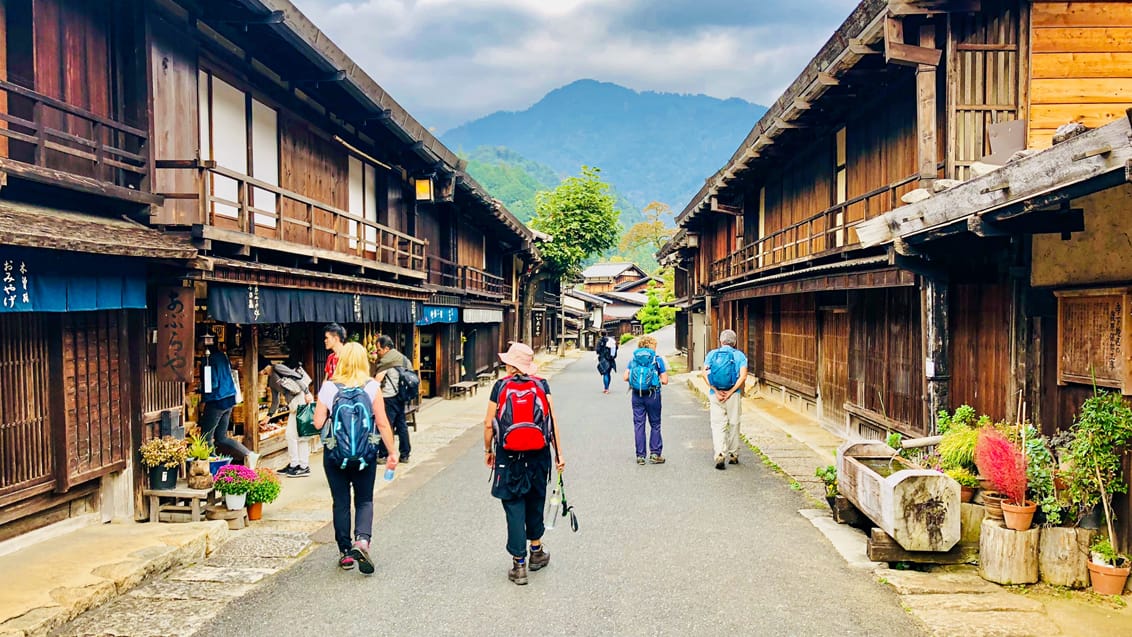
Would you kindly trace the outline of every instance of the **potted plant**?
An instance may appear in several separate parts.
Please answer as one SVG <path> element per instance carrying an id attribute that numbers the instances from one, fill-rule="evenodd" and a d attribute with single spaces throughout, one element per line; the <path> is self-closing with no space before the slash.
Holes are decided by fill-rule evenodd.
<path id="1" fill-rule="evenodd" d="M 255 470 L 242 465 L 229 464 L 220 468 L 215 477 L 215 489 L 225 496 L 225 504 L 229 510 L 236 510 L 246 507 L 246 495 L 251 489 L 257 477 Z"/>
<path id="2" fill-rule="evenodd" d="M 839 493 L 838 489 L 837 472 L 836 466 L 832 465 L 817 468 L 814 475 L 823 481 L 826 491 L 826 500 L 832 510 L 835 506 L 835 499 Z"/>
<path id="3" fill-rule="evenodd" d="M 189 466 L 187 470 L 189 487 L 195 489 L 211 489 L 213 485 L 212 471 L 210 465 L 210 459 L 214 452 L 214 447 L 202 436 L 198 434 L 190 435 L 187 449 Z"/>
<path id="4" fill-rule="evenodd" d="M 1104 595 L 1121 595 L 1132 567 L 1128 556 L 1118 553 L 1108 538 L 1100 538 L 1090 547 L 1091 557 L 1088 567 L 1094 592 Z"/>
<path id="5" fill-rule="evenodd" d="M 1062 521 L 1062 505 L 1056 483 L 1057 463 L 1050 439 L 1039 434 L 1034 425 L 1026 424 L 1024 444 L 1026 463 L 1026 472 L 1030 496 L 1037 505 L 1046 526 L 1059 526 Z"/>
<path id="6" fill-rule="evenodd" d="M 149 480 L 151 489 L 161 490 L 175 489 L 178 475 L 178 468 L 183 465 L 188 455 L 184 441 L 167 436 L 165 437 L 152 439 L 140 446 L 141 463 L 149 469 Z"/>
<path id="7" fill-rule="evenodd" d="M 1037 505 L 1026 499 L 1027 482 L 1025 458 L 1020 450 L 1005 434 L 993 427 L 984 427 L 979 430 L 975 456 L 976 464 L 981 474 L 989 479 L 996 490 L 1004 496 L 1001 505 L 1004 521 L 1008 529 L 1020 531 L 1029 530 Z"/>
<path id="8" fill-rule="evenodd" d="M 945 474 L 951 477 L 958 482 L 961 488 L 961 502 L 972 502 L 975 492 L 979 485 L 979 481 L 976 475 L 970 469 L 963 467 L 952 467 L 944 471 Z"/>
<path id="9" fill-rule="evenodd" d="M 1111 542 L 1116 536 L 1113 524 L 1112 498 L 1114 494 L 1128 492 L 1121 469 L 1125 450 L 1132 440 L 1132 410 L 1119 393 L 1097 391 L 1083 404 L 1076 420 L 1071 427 L 1067 447 L 1069 499 L 1080 513 L 1100 504 L 1104 513 L 1109 539 L 1107 546 L 1099 542 L 1095 545 L 1108 550 L 1094 552 L 1104 563 L 1098 565 L 1096 557 L 1089 565 L 1090 575 L 1095 590 L 1106 585 L 1102 567 L 1109 566 L 1117 569 L 1116 576 L 1128 577 L 1127 558 L 1119 554 Z"/>
<path id="10" fill-rule="evenodd" d="M 264 467 L 255 470 L 256 478 L 247 494 L 247 500 L 249 520 L 261 520 L 263 504 L 273 502 L 279 495 L 281 491 L 281 485 L 278 475 L 274 470 Z"/>

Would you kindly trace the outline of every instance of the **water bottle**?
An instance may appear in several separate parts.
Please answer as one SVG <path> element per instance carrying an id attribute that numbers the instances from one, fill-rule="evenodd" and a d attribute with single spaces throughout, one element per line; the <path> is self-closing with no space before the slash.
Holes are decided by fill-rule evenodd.
<path id="1" fill-rule="evenodd" d="M 395 471 L 393 468 L 387 468 L 384 474 L 384 479 L 387 483 L 394 479 Z"/>
<path id="2" fill-rule="evenodd" d="M 557 483 L 553 489 L 549 499 L 547 503 L 544 528 L 552 531 L 555 527 L 556 518 L 558 517 L 560 498 Z"/>

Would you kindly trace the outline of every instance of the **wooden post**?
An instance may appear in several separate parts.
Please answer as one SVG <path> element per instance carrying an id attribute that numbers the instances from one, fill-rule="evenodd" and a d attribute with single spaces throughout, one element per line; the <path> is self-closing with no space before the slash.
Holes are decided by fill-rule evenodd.
<path id="1" fill-rule="evenodd" d="M 921 322 L 924 363 L 926 421 L 928 430 L 934 432 L 933 422 L 936 414 L 943 409 L 949 409 L 949 355 L 949 282 L 945 279 L 931 279 L 922 276 L 921 297 Z"/>
<path id="2" fill-rule="evenodd" d="M 1087 566 L 1089 559 L 1089 548 L 1095 531 L 1080 528 L 1048 527 L 1043 529 L 1039 544 L 1039 570 L 1042 581 L 1051 585 L 1075 588 L 1086 588 L 1090 581 Z"/>
<path id="3" fill-rule="evenodd" d="M 917 98 L 917 165 L 920 178 L 925 181 L 927 187 L 938 176 L 937 119 L 937 102 L 936 91 L 937 77 L 936 66 L 920 63 L 917 67 L 916 76 Z M 934 49 L 936 45 L 936 25 L 930 22 L 921 26 L 919 36 L 920 46 L 929 49 Z"/>
<path id="4" fill-rule="evenodd" d="M 980 544 L 979 573 L 985 580 L 1004 585 L 1031 584 L 1037 582 L 1039 577 L 1039 565 L 1038 556 L 1041 527 L 1035 527 L 1025 531 L 1016 531 L 1006 528 L 1002 521 L 986 519 L 982 525 Z"/>
<path id="5" fill-rule="evenodd" d="M 258 368 L 258 329 L 255 325 L 242 326 L 245 331 L 243 336 L 244 358 L 240 379 L 243 395 L 244 433 L 244 446 L 254 452 L 258 452 L 260 447 L 258 425 L 259 419 Z"/>

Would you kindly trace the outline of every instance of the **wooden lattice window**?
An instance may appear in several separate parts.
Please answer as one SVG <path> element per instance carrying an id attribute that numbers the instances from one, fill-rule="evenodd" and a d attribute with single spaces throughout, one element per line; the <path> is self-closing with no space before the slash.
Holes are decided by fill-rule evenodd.
<path id="1" fill-rule="evenodd" d="M 1120 389 L 1123 394 L 1132 394 L 1132 366 L 1128 363 L 1132 350 L 1132 339 L 1128 334 L 1132 326 L 1132 290 L 1126 289 L 1058 292 L 1058 384 L 1078 383 Z"/>

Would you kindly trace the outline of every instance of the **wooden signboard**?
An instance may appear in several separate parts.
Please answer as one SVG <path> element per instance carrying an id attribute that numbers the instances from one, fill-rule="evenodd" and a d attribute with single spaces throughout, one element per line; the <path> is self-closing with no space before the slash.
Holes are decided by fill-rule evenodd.
<path id="1" fill-rule="evenodd" d="M 193 370 L 194 328 L 194 288 L 176 287 L 159 288 L 158 294 L 157 353 L 155 363 L 157 367 L 158 380 L 168 381 L 191 382 Z"/>

